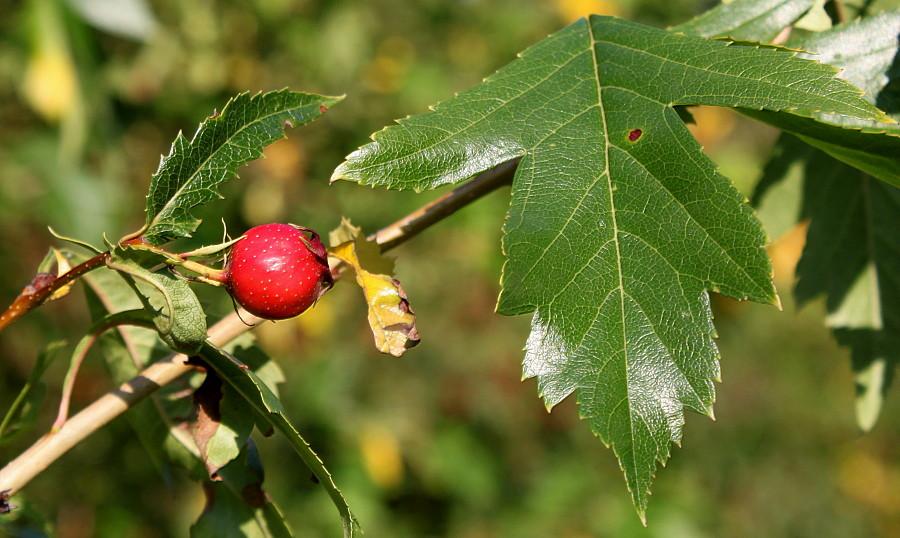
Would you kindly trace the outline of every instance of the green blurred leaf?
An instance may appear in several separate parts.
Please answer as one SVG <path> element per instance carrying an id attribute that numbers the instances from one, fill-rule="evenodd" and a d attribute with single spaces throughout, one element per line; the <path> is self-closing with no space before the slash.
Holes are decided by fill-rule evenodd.
<path id="1" fill-rule="evenodd" d="M 878 416 L 883 398 L 900 361 L 900 233 L 900 189 L 876 180 L 844 164 L 832 161 L 832 167 L 837 171 L 829 177 L 807 176 L 804 215 L 811 219 L 806 245 L 797 269 L 799 279 L 795 292 L 798 303 L 804 303 L 819 295 L 825 295 L 828 313 L 827 325 L 833 329 L 839 342 L 851 348 L 853 367 L 857 380 L 857 419 L 861 428 L 867 431 L 873 427 Z M 826 155 L 818 154 L 819 161 L 827 159 Z"/>
<path id="2" fill-rule="evenodd" d="M 881 182 L 789 135 L 785 135 L 777 142 L 775 154 L 768 164 L 754 195 L 754 204 L 760 207 L 760 218 L 774 220 L 779 228 L 789 222 L 811 219 L 803 254 L 797 269 L 799 280 L 795 292 L 798 303 L 803 304 L 820 295 L 826 296 L 827 323 L 840 343 L 850 348 L 857 389 L 856 415 L 859 426 L 866 432 L 874 426 L 900 358 L 900 245 L 897 234 L 900 229 L 900 189 Z M 800 174 L 790 173 L 798 167 Z"/>
<path id="3" fill-rule="evenodd" d="M 288 538 L 293 536 L 283 515 L 262 488 L 264 477 L 263 468 L 254 444 L 249 439 L 243 446 L 239 457 L 220 470 L 222 482 L 208 482 L 204 484 L 207 497 L 207 504 L 197 522 L 191 527 L 190 536 L 198 538 Z"/>
<path id="4" fill-rule="evenodd" d="M 118 271 L 125 277 L 146 309 L 154 315 L 153 320 L 161 339 L 175 351 L 191 355 L 198 351 L 207 337 L 206 315 L 197 297 L 186 281 L 165 270 L 153 270 L 158 266 L 164 263 L 167 258 L 165 254 L 146 249 L 130 248 L 118 245 L 111 246 L 107 266 L 111 269 Z M 138 287 L 133 278 L 151 285 L 159 293 L 147 293 Z"/>
<path id="5" fill-rule="evenodd" d="M 191 408 L 191 400 L 177 397 L 175 393 L 182 390 L 180 383 L 174 383 L 160 389 L 158 393 L 132 407 L 125 415 L 146 450 L 152 462 L 169 484 L 173 484 L 170 469 L 170 462 L 186 469 L 192 477 L 203 479 L 206 475 L 195 444 L 188 433 L 180 428 L 175 417 L 184 417 L 189 415 Z M 170 353 L 171 349 L 162 345 L 155 330 L 132 327 L 121 327 L 116 330 L 103 333 L 96 344 L 103 358 L 114 384 L 121 384 L 137 376 L 141 369 Z M 142 304 L 128 284 L 112 271 L 94 271 L 84 277 L 88 285 L 85 289 L 88 305 L 94 322 L 111 312 L 141 308 Z"/>
<path id="6" fill-rule="evenodd" d="M 842 69 L 840 76 L 866 91 L 866 98 L 886 112 L 895 120 L 900 118 L 900 89 L 895 81 L 898 73 L 895 62 L 900 49 L 900 10 L 894 10 L 822 32 L 789 45 L 814 53 L 797 56 L 815 59 Z M 832 156 L 895 186 L 900 186 L 900 124 L 881 122 L 835 115 L 821 111 L 808 118 L 744 109 L 745 114 L 797 135 L 803 140 Z"/>
<path id="7" fill-rule="evenodd" d="M 221 378 L 228 383 L 261 414 L 267 418 L 275 428 L 283 434 L 300 457 L 325 489 L 340 514 L 345 538 L 353 535 L 358 525 L 344 498 L 327 469 L 319 458 L 289 420 L 280 401 L 260 378 L 245 365 L 229 353 L 206 342 L 201 355 Z"/>
<path id="8" fill-rule="evenodd" d="M 213 370 L 207 374 L 202 385 L 194 391 L 194 400 L 197 411 L 197 417 L 192 429 L 193 436 L 211 478 L 215 478 L 220 469 L 238 457 L 254 426 L 253 410 L 245 399 L 235 392 L 231 386 L 224 383 Z"/>
<path id="9" fill-rule="evenodd" d="M 189 140 L 180 133 L 174 142 L 169 155 L 163 158 L 151 182 L 146 209 L 146 223 L 141 232 L 150 243 L 159 245 L 177 237 L 188 237 L 200 223 L 191 213 L 191 209 L 219 198 L 217 189 L 220 184 L 236 175 L 238 167 L 262 156 L 264 147 L 284 137 L 284 128 L 308 123 L 342 98 L 328 97 L 282 90 L 253 96 L 246 93 L 240 94 L 229 101 L 220 113 L 215 113 L 201 124 L 193 138 Z"/>
<path id="10" fill-rule="evenodd" d="M 809 157 L 818 151 L 791 134 L 782 133 L 777 140 L 764 167 L 763 172 L 755 187 L 751 200 L 751 205 L 756 208 L 757 215 L 771 239 L 775 241 L 801 221 L 803 186 L 802 178 L 805 171 L 812 172 L 812 168 L 820 168 L 822 173 L 828 174 L 834 171 L 831 167 L 832 159 L 815 161 Z M 824 162 L 823 166 L 816 165 Z"/>
<path id="11" fill-rule="evenodd" d="M 662 31 L 618 19 L 594 16 L 577 22 L 538 43 L 480 85 L 436 106 L 430 113 L 409 117 L 374 135 L 374 142 L 351 154 L 332 178 L 416 191 L 460 181 L 520 155 L 503 244 L 506 257 L 498 312 L 511 315 L 535 312 L 524 365 L 524 377 L 535 377 L 547 407 L 552 407 L 577 390 L 581 414 L 618 457 L 638 513 L 643 519 L 656 464 L 667 460 L 672 442 L 681 442 L 684 408 L 711 415 L 718 369 L 707 290 L 777 305 L 762 229 L 743 199 L 703 154 L 672 106 L 701 104 L 787 111 L 808 115 L 818 109 L 872 119 L 884 116 L 849 83 L 835 78 L 835 68 L 795 57 L 793 51 L 739 46 Z"/>
<path id="12" fill-rule="evenodd" d="M 785 28 L 796 21 L 815 4 L 815 0 L 735 0 L 731 2 L 725 2 L 687 22 L 671 28 L 672 31 L 703 37 L 729 37 L 740 40 L 771 41 Z"/>
<path id="13" fill-rule="evenodd" d="M 828 324 L 840 343 L 850 347 L 857 388 L 856 414 L 858 425 L 866 431 L 874 426 L 900 358 L 900 245 L 896 238 L 900 223 L 900 138 L 894 135 L 863 134 L 844 130 L 837 146 L 806 136 L 801 139 L 860 169 L 892 183 L 884 184 L 810 146 L 802 147 L 791 137 L 782 137 L 754 196 L 755 201 L 766 214 L 791 182 L 783 180 L 790 162 L 802 164 L 804 180 L 802 212 L 796 217 L 811 219 L 803 256 L 797 268 L 799 280 L 794 294 L 800 304 L 822 294 L 827 298 Z M 900 96 L 895 81 L 897 74 L 895 59 L 899 51 L 900 9 L 817 34 L 799 44 L 805 49 L 818 51 L 821 59 L 843 69 L 841 75 L 866 91 L 866 97 L 896 118 L 900 118 Z"/>
<path id="14" fill-rule="evenodd" d="M 46 393 L 46 385 L 40 381 L 44 374 L 65 346 L 65 342 L 59 341 L 54 341 L 49 343 L 39 355 L 28 379 L 13 402 L 0 424 L 0 446 L 11 443 L 32 428 L 37 418 L 41 403 Z"/>

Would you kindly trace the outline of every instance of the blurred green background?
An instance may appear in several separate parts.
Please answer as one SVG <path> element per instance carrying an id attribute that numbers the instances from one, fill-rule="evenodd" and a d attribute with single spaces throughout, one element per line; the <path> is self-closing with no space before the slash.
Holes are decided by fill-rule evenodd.
<path id="1" fill-rule="evenodd" d="M 579 420 L 569 399 L 548 415 L 535 393 L 535 381 L 519 381 L 529 319 L 494 315 L 501 263 L 500 230 L 509 197 L 498 191 L 395 251 L 399 276 L 418 315 L 423 343 L 400 360 L 380 355 L 372 348 L 363 302 L 353 285 L 340 285 L 313 310 L 295 320 L 268 324 L 258 331 L 261 344 L 280 361 L 288 379 L 281 389 L 290 415 L 332 471 L 369 537 L 789 536 L 900 536 L 900 399 L 893 393 L 874 432 L 859 435 L 853 417 L 853 383 L 847 350 L 838 348 L 822 324 L 821 304 L 795 310 L 790 299 L 793 266 L 802 247 L 802 232 L 791 232 L 771 247 L 785 311 L 714 298 L 723 372 L 714 421 L 689 414 L 683 443 L 655 482 L 645 530 L 634 513 L 616 460 Z M 53 240 L 45 227 L 98 244 L 104 232 L 114 239 L 139 227 L 150 176 L 179 129 L 191 135 L 200 121 L 234 94 L 284 88 L 348 97 L 309 127 L 295 129 L 223 189 L 226 199 L 207 208 L 196 242 L 218 241 L 223 218 L 232 232 L 269 221 L 292 221 L 328 232 L 346 215 L 370 233 L 437 196 L 378 191 L 345 183 L 328 186 L 330 171 L 372 132 L 473 85 L 538 40 L 587 13 L 613 14 L 661 27 L 684 21 L 714 3 L 695 0 L 425 0 L 421 1 L 211 0 L 0 0 L 0 226 L 0 301 L 9 303 L 28 282 Z M 64 538 L 184 536 L 203 507 L 202 488 L 181 478 L 168 487 L 123 419 L 117 420 L 58 461 L 24 489 L 6 532 L 43 529 Z M 60 337 L 74 343 L 88 326 L 87 312 L 77 290 L 0 333 L 0 409 L 7 410 L 44 344 Z M 286 443 L 277 438 L 257 439 L 268 472 L 266 486 L 300 536 L 338 536 L 336 512 Z M 699 108 L 694 132 L 722 170 L 749 193 L 776 133 L 724 110 Z M 48 372 L 49 392 L 36 432 L 0 451 L 0 465 L 19 453 L 53 422 L 65 360 Z M 78 380 L 75 410 L 112 388 L 98 356 L 92 356 Z M 230 313 L 231 303 L 221 290 L 204 290 L 202 296 L 214 318 Z"/>

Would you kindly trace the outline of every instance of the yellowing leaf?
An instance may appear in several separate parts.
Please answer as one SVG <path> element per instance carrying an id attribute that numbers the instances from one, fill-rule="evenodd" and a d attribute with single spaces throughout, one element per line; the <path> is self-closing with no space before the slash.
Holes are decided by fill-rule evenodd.
<path id="1" fill-rule="evenodd" d="M 55 257 L 57 264 L 57 278 L 61 277 L 71 269 L 71 265 L 65 255 L 53 247 L 52 251 Z M 69 293 L 74 284 L 74 280 L 54 291 L 50 296 L 48 300 L 52 301 L 63 297 Z"/>
<path id="2" fill-rule="evenodd" d="M 393 265 L 391 261 L 381 256 L 378 245 L 370 241 L 360 234 L 360 229 L 353 226 L 345 219 L 340 228 L 331 234 L 332 243 L 340 243 L 328 249 L 329 254 L 355 269 L 357 282 L 363 291 L 368 307 L 368 320 L 374 336 L 376 347 L 380 352 L 398 357 L 404 354 L 406 350 L 419 344 L 419 337 L 415 322 L 415 313 L 410 309 L 407 297 L 399 282 L 391 276 Z"/>

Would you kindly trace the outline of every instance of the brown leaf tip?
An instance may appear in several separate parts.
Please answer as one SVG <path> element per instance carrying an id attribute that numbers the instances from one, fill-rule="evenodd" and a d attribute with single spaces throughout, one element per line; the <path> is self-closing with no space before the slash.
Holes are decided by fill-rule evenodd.
<path id="1" fill-rule="evenodd" d="M 4 515 L 19 507 L 9 504 L 10 490 L 7 490 L 0 492 L 0 515 Z"/>

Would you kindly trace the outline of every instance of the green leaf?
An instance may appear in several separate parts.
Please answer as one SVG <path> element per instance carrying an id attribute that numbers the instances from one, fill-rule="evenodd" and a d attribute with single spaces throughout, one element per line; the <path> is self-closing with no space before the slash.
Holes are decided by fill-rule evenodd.
<path id="1" fill-rule="evenodd" d="M 177 420 L 172 417 L 188 416 L 191 409 L 191 400 L 178 397 L 177 393 L 184 389 L 178 382 L 160 388 L 156 394 L 132 407 L 125 415 L 147 452 L 151 460 L 167 482 L 174 487 L 174 483 L 171 476 L 170 463 L 187 469 L 192 476 L 201 479 L 207 476 L 200 459 L 199 452 L 189 434 L 178 426 Z M 114 384 L 119 385 L 137 376 L 141 369 L 171 353 L 170 349 L 161 343 L 155 330 L 132 327 L 121 327 L 116 330 L 103 333 L 96 344 L 102 356 Z M 94 322 L 112 312 L 132 310 L 143 306 L 128 284 L 112 271 L 95 271 L 85 276 L 87 302 Z"/>
<path id="2" fill-rule="evenodd" d="M 283 515 L 262 488 L 264 476 L 262 465 L 256 448 L 251 439 L 243 446 L 239 457 L 220 470 L 222 481 L 204 483 L 207 500 L 206 507 L 198 520 L 191 528 L 190 536 L 194 538 L 289 538 L 293 535 Z"/>
<path id="3" fill-rule="evenodd" d="M 8 444 L 29 431 L 33 426 L 38 417 L 41 403 L 46 393 L 46 386 L 41 380 L 44 374 L 65 346 L 65 342 L 59 341 L 53 341 L 39 354 L 31 373 L 13 403 L 0 423 L 0 446 Z"/>
<path id="4" fill-rule="evenodd" d="M 740 40 L 771 41 L 785 28 L 796 21 L 815 4 L 815 0 L 736 0 L 731 2 L 724 2 L 690 21 L 671 28 L 672 31 L 703 37 L 729 37 Z"/>
<path id="5" fill-rule="evenodd" d="M 885 394 L 900 359 L 900 233 L 900 188 L 882 183 L 846 165 L 832 161 L 833 174 L 826 176 L 807 176 L 804 215 L 811 219 L 806 245 L 797 269 L 798 281 L 795 293 L 798 303 L 802 304 L 819 295 L 825 295 L 828 314 L 827 325 L 833 329 L 839 342 L 851 348 L 853 369 L 857 377 L 857 418 L 861 429 L 868 430 L 874 426 Z M 813 157 L 821 161 L 828 158 L 820 154 Z"/>
<path id="6" fill-rule="evenodd" d="M 802 220 L 802 177 L 805 171 L 813 167 L 820 168 L 823 173 L 829 173 L 833 170 L 831 166 L 833 159 L 817 160 L 809 159 L 816 150 L 793 135 L 782 133 L 774 145 L 768 161 L 764 167 L 762 175 L 756 185 L 750 204 L 756 208 L 757 215 L 771 239 L 776 241 Z M 816 165 L 823 162 L 823 166 Z"/>
<path id="7" fill-rule="evenodd" d="M 279 431 L 285 436 L 290 444 L 325 489 L 339 513 L 342 521 L 344 537 L 352 537 L 359 524 L 350 511 L 346 501 L 322 462 L 288 419 L 280 400 L 275 396 L 263 380 L 229 353 L 206 342 L 202 352 L 202 357 L 216 372 L 223 380 L 229 384 Z"/>
<path id="8" fill-rule="evenodd" d="M 195 354 L 201 347 L 207 336 L 206 315 L 198 299 L 186 281 L 165 270 L 153 270 L 159 265 L 163 264 L 167 258 L 166 254 L 142 248 L 130 248 L 117 245 L 111 247 L 107 266 L 111 269 L 118 271 L 125 277 L 146 309 L 154 315 L 153 319 L 161 339 L 175 351 L 189 355 Z M 157 293 L 147 293 L 135 284 L 134 277 L 152 286 Z"/>
<path id="9" fill-rule="evenodd" d="M 409 117 L 373 136 L 375 141 L 349 156 L 332 177 L 393 188 L 421 190 L 459 181 L 520 156 L 503 243 L 506 256 L 498 312 L 511 315 L 535 312 L 524 363 L 524 377 L 537 377 L 539 390 L 549 408 L 576 391 L 582 417 L 619 458 L 635 507 L 643 520 L 655 466 L 669 457 L 671 442 L 681 442 L 684 408 L 710 415 L 719 371 L 707 290 L 777 305 L 769 261 L 762 247 L 766 236 L 743 198 L 715 168 L 686 129 L 672 105 L 704 104 L 811 113 L 818 110 L 867 118 L 883 117 L 851 84 L 835 78 L 835 68 L 795 58 L 793 52 L 740 46 L 662 31 L 614 18 L 595 17 L 577 22 L 523 52 L 519 58 L 477 86 L 419 116 Z"/>
<path id="10" fill-rule="evenodd" d="M 791 45 L 815 53 L 797 55 L 815 59 L 842 69 L 840 76 L 864 90 L 869 101 L 877 105 L 895 120 L 900 119 L 900 90 L 897 86 L 895 60 L 900 50 L 900 10 L 895 10 L 825 31 Z M 799 136 L 803 140 L 832 156 L 895 186 L 900 186 L 900 123 L 882 123 L 891 119 L 885 118 L 877 121 L 837 116 L 819 111 L 809 118 L 759 111 L 741 111 L 751 117 L 768 123 Z"/>
<path id="11" fill-rule="evenodd" d="M 192 430 L 193 436 L 211 478 L 215 478 L 220 469 L 238 457 L 254 426 L 253 410 L 247 402 L 227 384 L 223 384 L 215 371 L 207 373 L 204 383 L 194 391 L 194 400 L 197 411 L 197 418 Z"/>
<path id="12" fill-rule="evenodd" d="M 342 98 L 316 95 L 282 90 L 253 96 L 243 93 L 230 100 L 221 113 L 215 113 L 201 124 L 193 138 L 189 140 L 179 132 L 168 156 L 164 157 L 152 179 L 146 207 L 146 223 L 141 232 L 150 243 L 158 245 L 179 237 L 188 237 L 200 223 L 191 213 L 192 209 L 221 197 L 217 190 L 220 184 L 236 175 L 238 167 L 262 156 L 264 147 L 284 137 L 284 128 L 307 124 Z"/>
<path id="13" fill-rule="evenodd" d="M 850 347 L 857 388 L 856 416 L 861 429 L 869 431 L 874 425 L 900 359 L 900 301 L 900 269 L 896 231 L 900 226 L 900 210 L 897 187 L 900 183 L 900 138 L 893 133 L 898 127 L 892 124 L 884 135 L 832 128 L 840 137 L 827 142 L 812 136 L 802 136 L 803 140 L 854 166 L 894 185 L 883 184 L 809 146 L 803 147 L 783 136 L 779 143 L 781 157 L 772 160 L 754 198 L 765 216 L 798 181 L 784 180 L 786 162 L 800 163 L 803 168 L 803 208 L 797 218 L 810 218 L 811 222 L 802 260 L 797 269 L 799 280 L 795 293 L 800 304 L 820 295 L 825 295 L 828 314 L 827 322 L 840 343 Z M 900 11 L 894 10 L 822 33 L 800 43 L 804 48 L 819 51 L 823 59 L 843 69 L 842 75 L 867 91 L 866 98 L 880 106 L 895 118 L 900 118 L 900 95 L 897 88 L 895 59 L 900 49 L 896 38 L 900 31 Z M 800 122 L 797 131 L 816 135 L 825 129 L 814 121 Z"/>
<path id="14" fill-rule="evenodd" d="M 761 216 L 773 215 L 780 223 L 787 217 L 793 217 L 793 222 L 811 219 L 802 258 L 797 268 L 798 283 L 795 292 L 798 303 L 803 304 L 819 296 L 825 296 L 828 315 L 826 323 L 834 332 L 838 342 L 850 348 L 857 393 L 856 409 L 857 421 L 862 430 L 869 431 L 874 425 L 900 359 L 900 240 L 897 235 L 900 224 L 900 189 L 879 181 L 786 134 L 779 142 L 775 156 L 770 162 L 754 196 L 754 203 L 760 207 Z M 801 192 L 802 207 L 794 209 L 793 192 Z M 788 172 L 799 165 L 799 175 Z"/>

